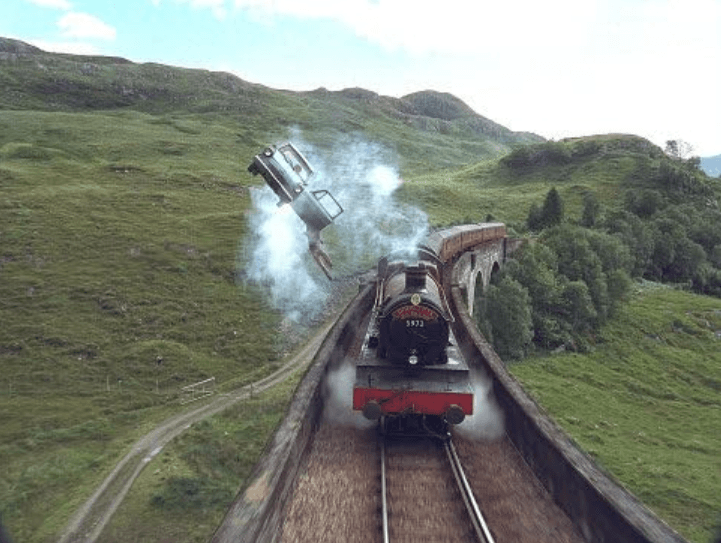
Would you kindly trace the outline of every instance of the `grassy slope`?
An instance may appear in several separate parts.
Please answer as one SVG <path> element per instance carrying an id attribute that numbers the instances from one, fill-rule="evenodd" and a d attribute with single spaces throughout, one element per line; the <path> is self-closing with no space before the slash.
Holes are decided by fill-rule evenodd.
<path id="1" fill-rule="evenodd" d="M 214 375 L 225 387 L 269 373 L 276 356 L 276 319 L 253 289 L 238 288 L 234 280 L 236 256 L 245 231 L 244 212 L 248 209 L 247 174 L 238 174 L 237 156 L 250 156 L 251 150 L 236 147 L 233 132 L 223 126 L 136 113 L 79 114 L 0 111 L 0 260 L 0 365 L 0 409 L 4 414 L 0 433 L 0 503 L 16 538 L 34 541 L 54 533 L 112 463 L 145 422 L 167 416 L 181 386 Z M 61 516 L 35 514 L 42 503 L 44 510 L 63 510 Z"/>
<path id="2" fill-rule="evenodd" d="M 221 522 L 228 506 L 250 474 L 259 455 L 263 452 L 269 428 L 274 428 L 281 420 L 301 375 L 297 374 L 294 379 L 290 379 L 272 390 L 195 425 L 161 452 L 151 468 L 142 472 L 129 494 L 103 533 L 103 538 L 114 541 L 146 541 L 176 543 L 180 541 L 206 542 Z"/>
<path id="3" fill-rule="evenodd" d="M 601 149 L 598 153 L 580 154 L 567 164 L 512 169 L 495 160 L 474 163 L 459 168 L 413 176 L 402 188 L 402 193 L 407 200 L 425 208 L 433 224 L 442 225 L 457 221 L 482 221 L 488 213 L 511 226 L 522 228 L 532 204 L 541 205 L 548 191 L 555 186 L 563 198 L 567 217 L 573 220 L 580 218 L 584 191 L 593 191 L 604 205 L 614 207 L 619 204 L 622 187 L 646 177 L 657 160 L 649 156 L 646 140 L 634 136 L 611 135 L 580 139 L 567 145 L 573 151 L 581 142 L 596 141 Z"/>
<path id="4" fill-rule="evenodd" d="M 615 320 L 605 327 L 595 352 L 585 355 L 571 353 L 533 358 L 510 366 L 511 370 L 568 433 L 606 469 L 689 540 L 698 543 L 708 543 L 721 506 L 718 490 L 721 486 L 721 395 L 721 301 L 657 286 L 648 286 L 637 290 Z"/>

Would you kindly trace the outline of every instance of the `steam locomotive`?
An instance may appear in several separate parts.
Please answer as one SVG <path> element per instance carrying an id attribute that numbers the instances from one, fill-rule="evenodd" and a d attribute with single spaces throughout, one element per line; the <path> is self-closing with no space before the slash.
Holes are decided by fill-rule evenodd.
<path id="1" fill-rule="evenodd" d="M 473 390 L 471 385 L 469 365 L 460 352 L 452 329 L 453 317 L 443 285 L 450 283 L 449 275 L 456 259 L 465 251 L 484 242 L 506 238 L 505 226 L 499 222 L 454 227 L 433 233 L 418 247 L 417 257 L 411 261 L 402 258 L 384 257 L 378 263 L 375 300 L 361 353 L 356 363 L 356 373 L 353 394 L 353 408 L 372 420 L 380 419 L 383 425 L 394 424 L 402 431 L 407 426 L 426 429 L 434 433 L 441 431 L 449 424 L 458 424 L 473 413 Z"/>

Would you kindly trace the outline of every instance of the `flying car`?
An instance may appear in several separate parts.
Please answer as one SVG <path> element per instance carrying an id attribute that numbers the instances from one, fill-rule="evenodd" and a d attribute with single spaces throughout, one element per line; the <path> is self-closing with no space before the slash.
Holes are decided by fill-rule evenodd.
<path id="1" fill-rule="evenodd" d="M 308 185 L 315 172 L 308 161 L 290 141 L 276 146 L 272 144 L 254 157 L 247 170 L 254 175 L 260 174 L 279 199 L 278 206 L 289 204 L 306 225 L 310 253 L 330 280 L 332 263 L 326 251 L 320 234 L 321 230 L 333 222 L 344 210 L 328 190 L 309 190 Z"/>

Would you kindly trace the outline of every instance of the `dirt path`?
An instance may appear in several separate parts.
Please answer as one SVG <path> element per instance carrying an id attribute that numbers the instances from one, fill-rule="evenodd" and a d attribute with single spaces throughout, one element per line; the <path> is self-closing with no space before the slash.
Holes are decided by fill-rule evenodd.
<path id="1" fill-rule="evenodd" d="M 162 449 L 167 443 L 187 429 L 193 424 L 207 417 L 214 415 L 240 401 L 274 386 L 287 378 L 297 369 L 311 362 L 326 336 L 335 322 L 325 325 L 299 352 L 282 367 L 267 377 L 250 385 L 226 394 L 220 395 L 210 402 L 196 409 L 169 418 L 135 443 L 130 451 L 116 466 L 95 492 L 75 514 L 64 530 L 58 543 L 94 543 L 121 503 L 135 480 L 142 470 Z"/>

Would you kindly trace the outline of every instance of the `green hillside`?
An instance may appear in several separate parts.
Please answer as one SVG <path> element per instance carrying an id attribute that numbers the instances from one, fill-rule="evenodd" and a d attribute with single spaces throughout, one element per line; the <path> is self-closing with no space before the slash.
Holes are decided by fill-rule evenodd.
<path id="1" fill-rule="evenodd" d="M 566 352 L 542 355 L 509 365 L 510 370 L 584 450 L 588 451 L 597 463 L 691 542 L 710 543 L 721 505 L 718 490 L 721 480 L 721 438 L 717 430 L 721 422 L 721 299 L 681 292 L 652 282 L 637 285 L 615 319 L 603 327 L 593 351 L 583 354 Z"/>
<path id="2" fill-rule="evenodd" d="M 137 64 L 124 59 L 109 57 L 89 57 L 46 53 L 21 42 L 0 38 L 0 85 L 3 89 L 0 99 L 0 108 L 48 111 L 131 110 L 157 115 L 174 113 L 202 118 L 206 122 L 238 127 L 241 138 L 246 138 L 255 146 L 259 137 L 262 144 L 287 136 L 288 127 L 299 128 L 310 143 L 326 149 L 342 134 L 362 133 L 370 140 L 386 146 L 401 159 L 403 170 L 426 171 L 504 154 L 515 144 L 542 141 L 541 137 L 525 133 L 515 133 L 477 114 L 455 97 L 430 91 L 416 93 L 400 99 L 382 96 L 362 89 L 349 89 L 333 92 L 322 89 L 301 93 L 275 90 L 245 81 L 228 73 L 178 68 L 149 63 Z"/>
<path id="3" fill-rule="evenodd" d="M 264 145 L 299 134 L 319 155 L 336 149 L 345 138 L 366 140 L 383 150 L 384 160 L 397 164 L 404 183 L 397 193 L 401 201 L 424 209 L 433 225 L 482 220 L 489 214 L 523 233 L 530 205 L 542 202 L 550 187 L 557 187 L 566 203 L 568 219 L 580 218 L 585 192 L 594 191 L 607 213 L 622 206 L 628 187 L 654 186 L 666 160 L 661 150 L 639 137 L 614 135 L 584 138 L 556 144 L 530 134 L 513 132 L 477 114 L 456 97 L 427 90 L 398 99 L 359 89 L 294 93 L 245 82 L 229 74 L 136 63 L 124 59 L 49 54 L 17 41 L 0 38 L 0 373 L 0 513 L 17 541 L 53 541 L 68 519 L 136 438 L 158 421 L 179 410 L 180 387 L 213 376 L 223 391 L 266 376 L 308 330 L 295 330 L 271 306 L 262 285 L 242 281 L 250 242 L 251 190 L 263 183 L 246 172 L 247 163 Z M 246 444 L 247 456 L 257 455 L 281 413 L 274 395 L 252 405 L 264 414 L 259 424 L 249 424 L 246 416 L 214 418 L 166 452 L 183 479 L 147 476 L 137 493 L 142 504 L 128 504 L 127 515 L 135 515 L 148 504 L 174 504 L 185 480 L 201 481 L 209 494 L 181 509 L 153 509 L 138 532 L 121 510 L 116 529 L 128 540 L 148 533 L 148 524 L 167 522 L 190 540 L 204 538 L 199 518 L 222 515 L 228 497 L 242 482 L 254 460 L 230 455 L 224 437 Z"/>
<path id="4" fill-rule="evenodd" d="M 622 196 L 626 189 L 645 184 L 652 185 L 662 163 L 668 160 L 660 149 L 645 139 L 633 135 L 611 134 L 578 138 L 523 147 L 501 160 L 489 160 L 476 162 L 440 173 L 414 176 L 413 183 L 404 184 L 403 190 L 408 199 L 421 205 L 429 212 L 433 223 L 442 224 L 458 220 L 458 216 L 472 218 L 489 214 L 523 231 L 531 204 L 540 204 L 549 190 L 555 186 L 561 194 L 567 206 L 567 218 L 580 219 L 584 192 L 593 191 L 601 202 L 610 209 L 620 209 L 623 204 Z"/>
<path id="5" fill-rule="evenodd" d="M 78 504 L 119 456 L 128 441 L 148 423 L 176 411 L 180 387 L 213 376 L 227 388 L 269 373 L 281 347 L 276 328 L 279 320 L 254 288 L 235 285 L 235 261 L 246 230 L 244 214 L 250 204 L 246 188 L 238 181 L 233 132 L 216 125 L 211 131 L 198 121 L 166 119 L 132 111 L 100 114 L 15 111 L 0 111 L 0 365 L 0 408 L 4 414 L 0 435 L 0 496 L 5 516 L 18 540 L 50 540 Z M 35 514 L 41 505 L 52 512 L 62 509 L 65 518 Z"/>

